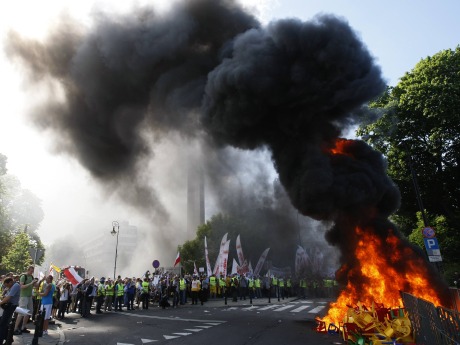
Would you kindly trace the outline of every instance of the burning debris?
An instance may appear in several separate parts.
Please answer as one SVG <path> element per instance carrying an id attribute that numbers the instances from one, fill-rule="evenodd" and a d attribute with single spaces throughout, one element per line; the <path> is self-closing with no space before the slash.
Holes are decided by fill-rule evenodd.
<path id="1" fill-rule="evenodd" d="M 331 323 L 327 326 L 325 321 L 317 319 L 317 332 L 330 334 L 339 333 L 348 344 L 358 344 L 362 345 L 367 344 L 379 345 L 388 344 L 413 344 L 414 340 L 414 336 L 412 326 L 406 311 L 402 308 L 390 309 L 381 304 L 372 304 L 370 308 L 359 302 L 353 309 L 350 305 L 343 322 L 339 322 L 338 325 Z"/>
<path id="2" fill-rule="evenodd" d="M 50 99 L 35 121 L 61 135 L 62 149 L 74 155 L 97 179 L 124 185 L 134 200 L 140 195 L 137 204 L 163 216 L 164 211 L 158 198 L 136 178 L 142 157 L 150 150 L 142 134 L 148 133 L 159 138 L 173 132 L 192 138 L 199 138 L 214 150 L 230 145 L 240 149 L 268 148 L 280 179 L 293 204 L 304 216 L 335 223 L 326 235 L 329 242 L 340 249 L 342 264 L 336 278 L 344 288 L 337 302 L 333 304 L 327 320 L 340 320 L 347 312 L 347 305 L 360 300 L 369 305 L 375 300 L 386 305 L 399 305 L 398 290 L 421 295 L 435 303 L 441 303 L 445 287 L 431 266 L 426 263 L 422 255 L 404 239 L 388 218 L 399 206 L 400 196 L 398 189 L 386 174 L 384 157 L 362 141 L 340 139 L 341 135 L 356 121 L 363 105 L 385 89 L 380 70 L 364 45 L 346 22 L 331 15 L 319 16 L 308 22 L 292 19 L 275 21 L 264 27 L 232 1 L 197 0 L 184 2 L 169 15 L 159 17 L 151 9 L 123 18 L 101 18 L 92 32 L 82 33 L 67 22 L 48 43 L 27 42 L 14 35 L 10 36 L 9 49 L 12 56 L 21 58 L 30 71 L 32 80 L 51 80 L 62 88 L 65 100 Z"/>

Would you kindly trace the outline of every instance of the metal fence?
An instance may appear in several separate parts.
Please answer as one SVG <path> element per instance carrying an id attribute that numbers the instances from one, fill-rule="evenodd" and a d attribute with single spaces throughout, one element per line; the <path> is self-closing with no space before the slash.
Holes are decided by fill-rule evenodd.
<path id="1" fill-rule="evenodd" d="M 460 312 L 460 290 L 456 288 L 449 288 L 451 298 L 452 302 L 452 308 L 456 310 L 458 312 Z"/>
<path id="2" fill-rule="evenodd" d="M 460 345 L 460 315 L 458 311 L 442 307 L 437 307 L 433 304 L 425 300 L 416 297 L 407 293 L 401 292 L 401 294 L 405 308 L 408 312 L 412 325 L 417 345 Z M 457 295 L 458 298 L 458 290 Z"/>

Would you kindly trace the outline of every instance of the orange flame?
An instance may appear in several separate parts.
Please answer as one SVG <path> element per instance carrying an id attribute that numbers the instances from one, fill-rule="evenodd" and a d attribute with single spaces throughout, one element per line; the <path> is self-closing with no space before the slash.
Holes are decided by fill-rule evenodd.
<path id="1" fill-rule="evenodd" d="M 347 146 L 354 142 L 351 140 L 339 138 L 335 142 L 335 147 L 331 148 L 330 147 L 330 152 L 335 155 L 343 155 L 352 156 L 351 154 L 347 152 Z"/>
<path id="2" fill-rule="evenodd" d="M 356 234 L 359 238 L 355 252 L 356 257 L 359 262 L 356 269 L 352 269 L 348 272 L 349 282 L 345 289 L 341 292 L 336 302 L 331 303 L 328 315 L 322 320 L 328 323 L 336 323 L 343 320 L 350 306 L 354 306 L 359 302 L 370 307 L 373 302 L 381 303 L 387 307 L 395 307 L 402 306 L 399 290 L 407 292 L 440 306 L 440 299 L 437 293 L 431 286 L 428 280 L 427 263 L 416 255 L 410 247 L 401 247 L 401 240 L 391 232 L 383 242 L 375 233 L 356 228 Z M 365 285 L 354 286 L 351 282 L 356 275 L 362 276 L 361 281 L 366 281 Z M 404 272 L 398 272 L 393 264 L 405 264 Z M 387 252 L 393 253 L 389 259 L 383 249 Z"/>

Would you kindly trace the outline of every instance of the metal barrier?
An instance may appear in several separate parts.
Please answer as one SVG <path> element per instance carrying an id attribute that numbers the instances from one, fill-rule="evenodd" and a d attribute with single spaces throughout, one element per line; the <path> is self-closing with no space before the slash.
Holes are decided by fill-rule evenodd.
<path id="1" fill-rule="evenodd" d="M 449 290 L 452 302 L 452 308 L 456 310 L 458 312 L 460 312 L 460 290 L 456 288 L 450 287 Z"/>
<path id="2" fill-rule="evenodd" d="M 401 296 L 405 307 L 409 314 L 417 345 L 460 345 L 460 316 L 458 312 L 453 310 L 442 307 L 437 307 L 433 304 L 425 300 L 416 297 L 407 293 L 401 292 Z"/>

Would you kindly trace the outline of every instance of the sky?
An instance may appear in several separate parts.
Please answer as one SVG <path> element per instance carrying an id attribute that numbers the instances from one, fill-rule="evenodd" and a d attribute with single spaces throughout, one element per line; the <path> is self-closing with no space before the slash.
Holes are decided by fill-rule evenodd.
<path id="1" fill-rule="evenodd" d="M 8 171 L 19 178 L 23 188 L 30 190 L 42 200 L 45 218 L 38 232 L 46 245 L 69 234 L 76 235 L 89 232 L 111 230 L 112 221 L 126 219 L 135 224 L 141 221 L 136 219 L 135 211 L 119 203 L 111 194 L 103 193 L 87 172 L 73 158 L 55 152 L 50 138 L 46 132 L 41 132 L 28 121 L 27 113 L 33 110 L 33 105 L 39 103 L 41 97 L 49 97 L 38 90 L 31 90 L 24 82 L 22 71 L 8 60 L 1 48 L 0 53 L 0 90 L 1 100 L 0 123 L 0 152 L 8 157 Z M 364 0 L 273 0 L 259 1 L 243 1 L 264 25 L 275 19 L 289 18 L 310 19 L 319 13 L 329 13 L 345 18 L 371 52 L 389 85 L 396 85 L 399 79 L 422 59 L 435 54 L 444 49 L 454 49 L 459 43 L 460 22 L 457 17 L 460 12 L 460 1 L 448 0 L 436 2 L 424 0 L 389 0 L 384 2 Z M 16 0 L 0 2 L 0 38 L 3 43 L 8 32 L 13 29 L 26 37 L 42 39 L 64 10 L 86 25 L 91 25 L 91 13 L 96 9 L 123 13 L 130 10 L 131 6 L 153 3 L 164 11 L 175 2 L 147 1 L 121 1 L 116 4 L 112 1 L 68 0 Z M 206 216 L 212 216 L 208 208 Z M 178 245 L 183 240 L 178 238 Z M 170 254 L 172 260 L 175 253 Z"/>

